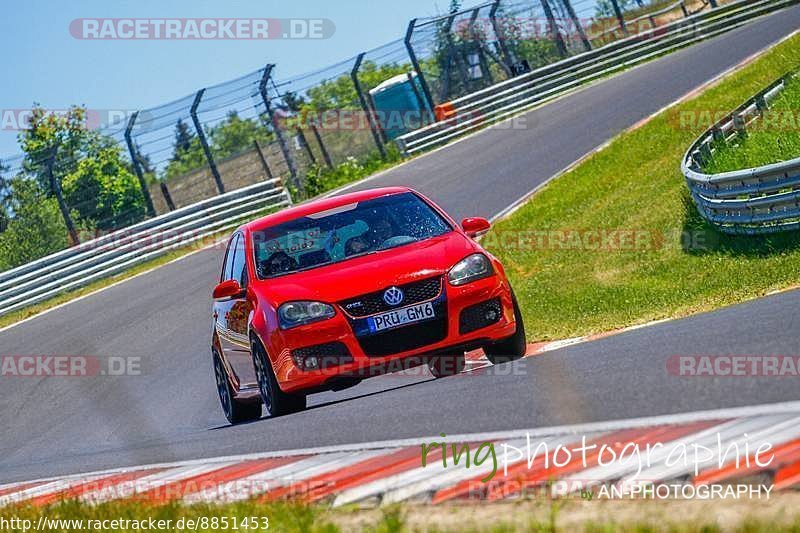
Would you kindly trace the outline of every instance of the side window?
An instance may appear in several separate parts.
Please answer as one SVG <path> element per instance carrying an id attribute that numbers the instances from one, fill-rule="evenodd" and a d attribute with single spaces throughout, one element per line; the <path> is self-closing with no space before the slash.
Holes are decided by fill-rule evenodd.
<path id="1" fill-rule="evenodd" d="M 228 279 L 236 279 L 242 287 L 247 287 L 246 260 L 245 240 L 242 235 L 238 235 L 235 246 L 235 252 L 232 263 L 232 269 Z"/>
<path id="2" fill-rule="evenodd" d="M 229 243 L 227 248 L 224 262 L 223 267 L 220 278 L 220 282 L 225 281 L 232 279 L 231 273 L 232 271 L 232 264 L 234 259 L 236 244 L 239 240 L 239 234 L 235 234 L 231 239 Z"/>

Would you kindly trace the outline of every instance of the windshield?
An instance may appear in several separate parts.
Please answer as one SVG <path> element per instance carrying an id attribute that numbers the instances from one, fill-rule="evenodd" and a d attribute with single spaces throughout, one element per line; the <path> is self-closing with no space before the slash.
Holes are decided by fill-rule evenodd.
<path id="1" fill-rule="evenodd" d="M 426 203 L 411 192 L 386 196 L 370 200 L 349 204 L 294 220 L 253 233 L 255 256 L 258 277 L 263 279 L 308 269 L 345 260 L 349 258 L 395 247 L 440 235 L 452 230 L 448 222 Z"/>

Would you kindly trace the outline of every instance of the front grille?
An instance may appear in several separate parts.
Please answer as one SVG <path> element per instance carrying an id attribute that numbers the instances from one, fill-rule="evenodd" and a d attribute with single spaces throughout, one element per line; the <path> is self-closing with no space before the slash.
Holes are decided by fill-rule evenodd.
<path id="1" fill-rule="evenodd" d="M 383 296 L 386 289 L 370 293 L 351 299 L 339 302 L 340 306 L 351 316 L 357 318 L 371 315 L 396 308 L 414 304 L 432 299 L 441 293 L 442 285 L 442 277 L 436 277 L 397 286 L 404 292 L 404 298 L 400 305 L 390 306 L 384 301 Z"/>
<path id="2" fill-rule="evenodd" d="M 460 334 L 465 334 L 486 327 L 499 321 L 502 315 L 502 307 L 499 298 L 494 298 L 466 308 L 461 313 L 459 319 L 459 330 Z"/>
<path id="3" fill-rule="evenodd" d="M 442 341 L 447 335 L 447 316 L 439 307 L 436 314 L 443 313 L 435 319 L 420 323 L 397 328 L 367 336 L 358 337 L 358 341 L 366 355 L 379 357 L 416 349 L 424 346 Z"/>
<path id="4" fill-rule="evenodd" d="M 311 370 L 322 369 L 347 363 L 352 362 L 352 357 L 346 345 L 340 342 L 331 342 L 292 350 L 291 354 L 296 365 L 303 370 Z M 312 357 L 316 358 L 317 364 L 313 366 L 307 365 L 307 360 Z"/>

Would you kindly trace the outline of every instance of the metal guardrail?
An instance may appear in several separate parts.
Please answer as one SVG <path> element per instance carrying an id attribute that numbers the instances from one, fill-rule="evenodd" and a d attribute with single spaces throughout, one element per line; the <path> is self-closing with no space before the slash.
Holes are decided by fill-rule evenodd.
<path id="1" fill-rule="evenodd" d="M 534 70 L 455 100 L 449 103 L 452 110 L 448 118 L 398 137 L 396 141 L 403 154 L 409 155 L 442 145 L 458 137 L 520 113 L 587 83 L 655 57 L 731 30 L 745 24 L 755 18 L 794 4 L 800 0 L 740 0 L 706 11 L 676 21 Z"/>
<path id="2" fill-rule="evenodd" d="M 722 232 L 732 234 L 763 234 L 800 228 L 800 157 L 779 163 L 723 173 L 708 174 L 701 171 L 704 165 L 715 152 L 720 143 L 731 143 L 743 134 L 748 126 L 760 118 L 794 75 L 790 73 L 781 77 L 704 132 L 690 147 L 682 160 L 681 169 L 685 177 L 694 202 L 702 216 Z"/>
<path id="3" fill-rule="evenodd" d="M 218 232 L 231 229 L 266 211 L 291 204 L 291 197 L 278 179 L 272 179 L 182 208 L 48 256 L 22 266 L 0 273 L 0 316 L 48 299 L 63 292 L 82 287 L 168 253 L 173 250 L 202 240 Z"/>

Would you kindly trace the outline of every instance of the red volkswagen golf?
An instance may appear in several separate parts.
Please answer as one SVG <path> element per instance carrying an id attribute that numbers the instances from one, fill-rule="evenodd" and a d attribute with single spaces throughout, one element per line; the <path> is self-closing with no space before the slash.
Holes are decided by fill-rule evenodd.
<path id="1" fill-rule="evenodd" d="M 212 354 L 218 392 L 226 416 L 232 424 L 260 418 L 263 404 L 272 417 L 305 409 L 307 395 L 316 391 L 344 389 L 367 377 L 426 363 L 437 378 L 462 371 L 465 351 L 482 348 L 493 363 L 510 361 L 525 355 L 525 331 L 515 297 L 501 264 L 472 239 L 489 228 L 489 222 L 481 218 L 465 218 L 460 226 L 430 200 L 409 188 L 384 188 L 348 194 L 299 205 L 248 223 L 235 231 L 228 244 L 219 284 L 214 290 Z"/>

